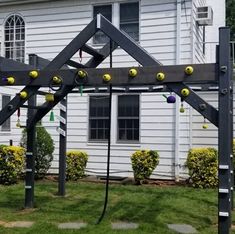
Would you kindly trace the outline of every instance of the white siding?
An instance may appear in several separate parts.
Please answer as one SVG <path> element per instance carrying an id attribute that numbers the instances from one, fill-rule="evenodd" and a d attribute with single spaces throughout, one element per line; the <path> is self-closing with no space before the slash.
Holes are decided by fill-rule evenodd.
<path id="1" fill-rule="evenodd" d="M 205 56 L 203 53 L 203 27 L 198 25 L 196 21 L 196 11 L 197 7 L 201 6 L 205 6 L 206 3 L 205 0 L 195 0 L 193 1 L 192 10 L 192 33 L 193 37 L 192 37 L 194 49 L 193 50 L 194 52 L 193 63 L 203 63 L 205 60 Z"/>
<path id="2" fill-rule="evenodd" d="M 176 48 L 176 4 L 175 0 L 159 1 L 142 0 L 141 3 L 141 19 L 140 17 L 141 44 L 144 48 L 156 58 L 161 61 L 164 65 L 168 64 L 169 65 L 175 64 L 176 56 L 175 58 Z"/>
<path id="3" fill-rule="evenodd" d="M 214 17 L 213 18 L 213 26 L 207 26 L 206 29 L 206 61 L 209 62 L 215 62 L 215 52 L 216 44 L 218 44 L 219 38 L 219 33 L 218 28 L 221 27 L 225 26 L 225 9 L 226 9 L 225 5 L 225 1 L 217 0 L 207 0 L 207 3 L 208 5 L 213 7 L 213 13 Z"/>

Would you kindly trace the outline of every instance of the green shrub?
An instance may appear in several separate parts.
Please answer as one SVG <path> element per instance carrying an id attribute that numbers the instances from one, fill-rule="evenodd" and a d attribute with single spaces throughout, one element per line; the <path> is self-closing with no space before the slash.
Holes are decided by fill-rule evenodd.
<path id="1" fill-rule="evenodd" d="M 1 144 L 0 147 L 0 152 L 4 149 L 2 148 L 9 146 L 7 145 Z"/>
<path id="2" fill-rule="evenodd" d="M 17 146 L 5 146 L 1 145 L 0 148 L 0 184 L 8 185 L 16 183 L 17 181 L 22 175 L 24 169 L 25 161 L 24 154 L 25 156 L 25 149 L 21 147 Z"/>
<path id="3" fill-rule="evenodd" d="M 50 167 L 53 159 L 54 145 L 53 139 L 52 138 L 45 128 L 39 124 L 36 128 L 36 140 L 35 147 L 36 145 L 35 165 L 35 179 L 40 179 L 44 178 Z M 21 141 L 21 145 L 26 148 L 27 137 L 26 130 L 27 129 L 24 129 L 22 135 Z"/>
<path id="4" fill-rule="evenodd" d="M 159 163 L 159 155 L 157 151 L 153 150 L 140 150 L 136 151 L 132 154 L 131 159 L 132 166 L 134 173 L 134 177 L 137 184 L 141 184 L 141 180 L 148 179 L 151 175 L 152 173 Z"/>
<path id="5" fill-rule="evenodd" d="M 67 165 L 66 172 L 66 179 L 69 180 L 75 181 L 85 176 L 85 170 L 88 159 L 88 156 L 86 152 L 74 150 L 72 151 L 67 152 L 67 156 L 66 161 Z"/>
<path id="6" fill-rule="evenodd" d="M 189 176 L 190 176 L 189 180 L 193 187 L 204 188 L 209 188 L 217 186 L 218 182 L 218 153 L 216 149 L 212 148 L 196 148 L 189 150 L 187 159 L 186 164 L 189 170 Z"/>

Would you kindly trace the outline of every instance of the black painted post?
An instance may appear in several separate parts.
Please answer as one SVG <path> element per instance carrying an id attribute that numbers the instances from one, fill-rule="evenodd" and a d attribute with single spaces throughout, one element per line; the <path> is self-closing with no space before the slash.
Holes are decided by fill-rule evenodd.
<path id="1" fill-rule="evenodd" d="M 231 164 L 231 170 L 230 168 L 231 172 L 231 210 L 235 209 L 234 208 L 234 200 L 233 202 L 234 194 L 234 173 L 233 156 L 233 83 L 231 80 L 231 88 L 232 86 L 230 97 L 230 107 L 231 123 L 230 123 L 231 125 L 230 129 L 231 135 L 231 162 L 230 166 Z"/>
<path id="2" fill-rule="evenodd" d="M 36 151 L 35 146 L 36 131 L 36 127 L 35 123 L 32 127 L 28 128 L 28 122 L 26 123 L 27 141 L 26 164 L 25 188 L 25 208 L 33 208 L 34 204 L 34 184 L 35 164 L 35 155 Z M 29 55 L 29 64 L 36 66 L 37 64 L 37 57 L 34 55 Z M 36 95 L 33 95 L 33 96 L 29 98 L 28 103 L 29 106 L 35 106 L 36 104 Z M 28 109 L 28 115 L 27 113 L 28 120 L 34 114 L 34 110 L 32 109 Z"/>
<path id="3" fill-rule="evenodd" d="M 66 172 L 66 152 L 67 132 L 67 98 L 65 97 L 60 103 L 60 116 L 59 121 L 60 119 L 60 124 L 59 135 L 60 133 L 59 140 L 59 176 L 58 191 L 58 195 L 61 196 L 65 196 L 65 192 Z"/>
<path id="4" fill-rule="evenodd" d="M 219 117 L 218 132 L 219 168 L 219 177 L 218 200 L 218 232 L 221 234 L 225 234 L 229 233 L 231 221 L 231 161 L 231 116 L 230 112 L 231 108 L 230 95 L 231 74 L 230 59 L 230 31 L 228 27 L 222 27 L 219 31 L 219 96 Z"/>

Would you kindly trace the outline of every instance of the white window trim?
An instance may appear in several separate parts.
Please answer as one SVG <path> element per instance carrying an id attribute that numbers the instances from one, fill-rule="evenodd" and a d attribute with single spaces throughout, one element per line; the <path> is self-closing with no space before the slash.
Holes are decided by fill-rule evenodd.
<path id="1" fill-rule="evenodd" d="M 24 32 L 25 35 L 24 40 L 24 64 L 26 61 L 26 50 L 27 36 L 27 32 L 26 34 L 27 29 L 27 25 L 26 21 L 24 17 L 21 13 L 15 12 L 13 13 L 11 13 L 5 17 L 4 21 L 1 28 L 2 28 L 2 39 L 0 43 L 1 43 L 0 47 L 1 51 L 0 49 L 0 55 L 4 57 L 5 57 L 5 25 L 10 16 L 16 15 L 20 16 L 23 20 L 25 25 L 24 26 L 25 31 Z"/>
<path id="2" fill-rule="evenodd" d="M 137 147 L 141 146 L 141 94 L 139 93 L 131 93 L 127 94 L 123 93 L 118 93 L 120 94 L 113 94 L 112 97 L 111 122 L 111 145 L 116 146 Z M 118 140 L 118 96 L 122 96 L 120 95 L 139 95 L 139 140 L 137 141 L 128 140 L 124 141 Z M 107 140 L 101 141 L 103 140 L 97 141 L 93 141 L 89 139 L 89 118 L 90 112 L 89 114 L 90 106 L 90 97 L 93 96 L 102 96 L 106 95 L 109 96 L 109 94 L 107 93 L 95 93 L 91 94 L 87 94 L 87 108 L 88 112 L 87 117 L 87 138 L 86 145 L 89 146 L 107 146 L 108 141 Z"/>
<path id="3" fill-rule="evenodd" d="M 116 109 L 115 122 L 116 120 L 115 127 L 116 125 L 115 129 L 116 133 L 115 131 L 116 144 L 119 145 L 130 145 L 137 146 L 141 141 L 141 94 L 139 93 L 125 93 L 121 94 L 117 94 L 116 97 Z M 139 139 L 137 140 L 119 140 L 118 129 L 118 97 L 124 95 L 138 95 L 139 97 Z"/>

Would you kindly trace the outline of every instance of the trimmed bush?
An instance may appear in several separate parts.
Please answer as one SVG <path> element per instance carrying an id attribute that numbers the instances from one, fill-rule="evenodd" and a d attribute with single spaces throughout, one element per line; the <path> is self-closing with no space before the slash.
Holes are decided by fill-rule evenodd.
<path id="1" fill-rule="evenodd" d="M 75 181 L 85 176 L 85 170 L 88 159 L 88 156 L 86 152 L 75 150 L 67 152 L 67 156 L 66 161 L 67 165 L 66 172 L 66 179 L 68 180 Z"/>
<path id="2" fill-rule="evenodd" d="M 159 155 L 157 151 L 155 150 L 139 150 L 137 151 L 136 151 L 132 154 L 131 159 L 132 166 L 134 173 L 134 177 L 137 184 L 140 184 L 142 180 L 147 179 L 151 176 L 152 173 L 159 163 Z"/>
<path id="3" fill-rule="evenodd" d="M 51 163 L 53 159 L 54 146 L 54 142 L 52 138 L 45 128 L 46 127 L 44 127 L 40 125 L 36 127 L 36 147 L 35 166 L 35 179 L 43 179 L 46 175 L 51 165 Z M 24 129 L 22 133 L 21 144 L 22 146 L 26 148 L 27 138 L 26 129 Z"/>
<path id="4" fill-rule="evenodd" d="M 196 148 L 189 150 L 187 159 L 186 164 L 189 170 L 189 177 L 190 175 L 189 181 L 192 185 L 193 187 L 202 188 L 207 188 L 216 187 L 218 183 L 218 151 L 214 148 Z"/>
<path id="5" fill-rule="evenodd" d="M 24 154 L 25 156 L 25 150 L 23 147 L 15 146 L 7 146 L 1 145 L 0 148 L 0 184 L 9 185 L 16 183 L 18 179 L 22 176 L 24 168 L 25 162 Z"/>

